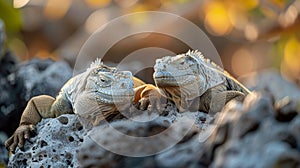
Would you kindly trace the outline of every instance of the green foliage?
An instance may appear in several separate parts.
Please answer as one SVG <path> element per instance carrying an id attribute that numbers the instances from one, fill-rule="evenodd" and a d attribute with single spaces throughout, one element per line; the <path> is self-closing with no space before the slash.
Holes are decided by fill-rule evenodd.
<path id="1" fill-rule="evenodd" d="M 8 37 L 13 34 L 17 33 L 21 30 L 22 22 L 20 11 L 17 9 L 13 8 L 13 4 L 12 6 L 13 1 L 11 0 L 1 0 L 0 3 L 0 18 L 4 21 L 6 29 L 6 31 L 8 35 Z"/>

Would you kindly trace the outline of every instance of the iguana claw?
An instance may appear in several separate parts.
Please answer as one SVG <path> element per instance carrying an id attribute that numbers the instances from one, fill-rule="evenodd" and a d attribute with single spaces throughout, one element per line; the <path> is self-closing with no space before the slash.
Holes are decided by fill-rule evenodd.
<path id="1" fill-rule="evenodd" d="M 159 92 L 158 88 L 150 84 L 147 84 L 140 87 L 138 87 L 134 90 L 136 91 L 135 98 L 135 103 L 136 108 L 140 110 L 147 110 L 151 111 L 156 110 L 159 112 L 162 112 L 163 108 L 163 106 L 166 102 L 166 98 L 162 96 Z"/>
<path id="2" fill-rule="evenodd" d="M 35 127 L 33 124 L 28 124 L 30 125 L 20 125 L 16 130 L 14 133 L 5 143 L 6 148 L 13 153 L 18 145 L 19 148 L 23 148 L 24 146 L 25 140 L 29 139 L 31 133 L 34 133 Z"/>

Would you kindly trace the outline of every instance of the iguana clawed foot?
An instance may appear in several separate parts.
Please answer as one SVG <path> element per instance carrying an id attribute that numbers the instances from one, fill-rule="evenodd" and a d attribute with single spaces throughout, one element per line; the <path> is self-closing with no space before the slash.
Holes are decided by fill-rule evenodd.
<path id="1" fill-rule="evenodd" d="M 14 153 L 15 150 L 17 146 L 21 149 L 23 148 L 26 139 L 27 141 L 30 137 L 30 135 L 34 133 L 35 128 L 36 127 L 32 124 L 28 125 L 22 125 L 18 127 L 14 133 L 5 143 L 6 148 L 13 153 Z"/>
<path id="2" fill-rule="evenodd" d="M 5 143 L 6 148 L 12 152 L 14 152 L 17 146 L 20 148 L 23 148 L 25 141 L 29 139 L 35 128 L 35 124 L 36 124 L 43 118 L 56 117 L 55 113 L 50 113 L 51 111 L 51 105 L 56 101 L 53 97 L 45 95 L 39 95 L 41 96 L 36 96 L 30 99 L 21 117 L 20 125 L 19 126 L 14 133 Z"/>
<path id="3" fill-rule="evenodd" d="M 157 110 L 160 114 L 163 110 L 165 105 L 166 105 L 167 99 L 163 96 L 160 93 L 158 88 L 150 84 L 146 84 L 139 87 L 135 88 L 135 96 L 134 103 L 135 107 L 139 110 L 145 110 L 152 111 Z"/>

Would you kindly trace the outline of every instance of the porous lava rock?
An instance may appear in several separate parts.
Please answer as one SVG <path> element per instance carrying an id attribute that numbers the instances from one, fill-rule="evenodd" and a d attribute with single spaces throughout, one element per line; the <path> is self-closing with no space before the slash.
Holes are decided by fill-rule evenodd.
<path id="1" fill-rule="evenodd" d="M 288 92 L 272 94 L 273 89 L 267 89 L 253 92 L 247 96 L 243 102 L 232 101 L 227 104 L 220 113 L 213 115 L 200 112 L 189 112 L 179 113 L 173 105 L 169 104 L 163 113 L 145 111 L 131 118 L 125 118 L 103 123 L 99 126 L 87 130 L 81 125 L 78 115 L 63 115 L 54 119 L 44 119 L 37 126 L 37 136 L 30 139 L 31 143 L 27 142 L 24 151 L 18 150 L 15 155 L 11 156 L 9 166 L 41 166 L 62 167 L 66 166 L 81 167 L 189 167 L 206 167 L 227 168 L 250 167 L 300 167 L 300 101 L 296 96 L 286 97 L 290 92 L 299 93 L 298 87 L 290 87 L 295 91 L 286 91 L 289 89 L 277 89 L 278 92 Z M 147 141 L 147 138 L 156 136 L 152 141 Z M 283 78 L 275 78 L 284 83 Z M 279 85 L 269 87 L 275 89 Z M 134 137 L 131 142 L 128 137 Z"/>
<path id="2" fill-rule="evenodd" d="M 67 115 L 62 115 L 57 118 L 42 119 L 42 121 L 37 124 L 36 129 L 36 134 L 38 135 L 31 138 L 25 144 L 24 149 L 17 148 L 16 154 L 11 155 L 8 167 L 33 167 L 31 168 L 40 167 L 52 167 L 56 168 L 71 167 L 78 167 L 78 162 L 76 158 L 77 153 L 79 148 L 84 141 L 86 136 L 86 132 L 78 119 L 78 116 L 70 114 L 65 114 Z"/>

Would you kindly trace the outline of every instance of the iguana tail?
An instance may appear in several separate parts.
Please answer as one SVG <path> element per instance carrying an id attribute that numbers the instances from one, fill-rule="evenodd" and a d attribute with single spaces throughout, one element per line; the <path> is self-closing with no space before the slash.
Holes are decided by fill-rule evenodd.
<path id="1" fill-rule="evenodd" d="M 249 90 L 243 85 L 235 79 L 229 75 L 226 76 L 226 80 L 225 82 L 228 90 L 232 90 L 239 91 L 245 94 L 246 95 L 252 92 L 249 91 L 251 90 Z"/>

